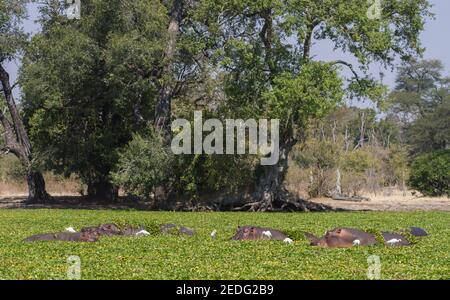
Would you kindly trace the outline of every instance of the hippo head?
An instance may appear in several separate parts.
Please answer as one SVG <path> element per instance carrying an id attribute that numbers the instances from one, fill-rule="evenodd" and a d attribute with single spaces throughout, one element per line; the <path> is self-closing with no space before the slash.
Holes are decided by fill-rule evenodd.
<path id="1" fill-rule="evenodd" d="M 114 224 L 103 224 L 98 227 L 100 233 L 106 235 L 116 235 L 121 234 L 121 231 L 119 227 L 118 227 Z"/>
<path id="2" fill-rule="evenodd" d="M 104 235 L 106 236 L 117 235 L 121 234 L 121 230 L 114 224 L 102 224 L 100 225 L 95 227 L 91 227 L 83 228 L 81 231 L 84 233 L 95 233 L 98 235 Z"/>
<path id="3" fill-rule="evenodd" d="M 309 233 L 305 233 L 305 235 L 311 243 L 311 245 L 326 248 L 339 248 L 352 247 L 355 240 L 361 240 L 363 237 L 360 235 L 358 235 L 358 232 L 354 230 L 343 228 L 336 228 L 326 232 L 322 238 L 319 238 Z"/>
<path id="4" fill-rule="evenodd" d="M 96 242 L 98 239 L 98 233 L 94 232 L 81 232 L 80 235 L 80 241 L 85 242 Z"/>
<path id="5" fill-rule="evenodd" d="M 350 231 L 343 228 L 337 228 L 330 231 L 327 231 L 325 235 L 318 244 L 318 246 L 325 247 L 333 248 L 340 247 L 351 247 L 353 246 L 353 242 L 359 238 Z"/>
<path id="6" fill-rule="evenodd" d="M 250 226 L 244 226 L 242 227 L 238 227 L 236 234 L 234 235 L 232 239 L 235 240 L 255 240 L 259 239 L 259 234 L 257 228 Z"/>
<path id="7" fill-rule="evenodd" d="M 358 241 L 358 245 L 372 245 L 376 244 L 376 240 L 373 235 L 363 231 L 355 229 L 349 228 L 336 228 L 327 232 L 321 239 L 317 239 L 316 244 L 318 246 L 326 248 L 346 248 L 355 246 L 355 241 Z"/>

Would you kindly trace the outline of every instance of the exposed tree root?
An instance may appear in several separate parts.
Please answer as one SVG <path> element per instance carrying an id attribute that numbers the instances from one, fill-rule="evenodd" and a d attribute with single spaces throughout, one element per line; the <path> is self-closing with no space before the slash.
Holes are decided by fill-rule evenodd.
<path id="1" fill-rule="evenodd" d="M 293 195 L 287 191 L 279 192 L 272 202 L 263 200 L 245 204 L 245 205 L 231 209 L 234 211 L 265 212 L 316 212 L 333 211 L 338 210 L 327 205 L 311 202 L 297 197 Z"/>

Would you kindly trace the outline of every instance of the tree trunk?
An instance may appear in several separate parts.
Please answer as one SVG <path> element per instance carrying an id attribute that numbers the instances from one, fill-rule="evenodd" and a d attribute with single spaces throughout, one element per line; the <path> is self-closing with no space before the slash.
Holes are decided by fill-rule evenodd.
<path id="1" fill-rule="evenodd" d="M 336 173 L 336 182 L 335 193 L 338 195 L 342 195 L 341 180 L 341 173 L 339 168 L 337 168 Z"/>
<path id="2" fill-rule="evenodd" d="M 252 198 L 256 201 L 248 204 L 237 210 L 261 211 L 259 212 L 272 211 L 319 211 L 330 210 L 333 208 L 323 205 L 314 203 L 300 199 L 288 191 L 283 184 L 288 168 L 288 155 L 295 143 L 285 143 L 284 145 L 280 145 L 280 157 L 278 163 L 274 165 L 261 165 L 259 169 L 260 175 L 255 191 Z"/>
<path id="3" fill-rule="evenodd" d="M 45 203 L 50 201 L 51 199 L 50 195 L 46 192 L 45 183 L 44 178 L 41 172 L 35 171 L 29 171 L 27 175 L 28 191 L 29 189 L 28 202 L 31 203 Z"/>
<path id="4" fill-rule="evenodd" d="M 43 203 L 48 202 L 51 198 L 45 189 L 45 182 L 41 173 L 33 170 L 32 161 L 32 150 L 30 141 L 13 96 L 13 89 L 10 84 L 10 80 L 8 72 L 7 72 L 0 63 L 0 79 L 3 92 L 7 106 L 12 122 L 0 111 L 0 123 L 2 124 L 4 131 L 4 145 L 1 150 L 6 153 L 11 152 L 19 159 L 21 163 L 28 171 L 27 178 L 29 193 L 28 202 L 37 203 Z"/>
<path id="5" fill-rule="evenodd" d="M 180 29 L 180 24 L 182 20 L 183 6 L 183 0 L 174 0 L 169 14 L 170 22 L 167 30 L 168 38 L 167 45 L 164 53 L 166 62 L 162 70 L 161 77 L 167 76 L 172 73 L 173 66 L 173 62 L 176 52 L 176 48 L 178 36 Z M 171 138 L 171 106 L 173 95 L 173 88 L 171 82 L 164 82 L 160 88 L 159 93 L 159 98 L 156 105 L 155 112 L 155 129 L 161 133 L 165 140 L 166 144 L 170 144 Z"/>
<path id="6" fill-rule="evenodd" d="M 362 112 L 361 119 L 360 134 L 360 138 L 359 145 L 362 149 L 364 147 L 365 141 L 365 114 L 366 113 Z"/>
<path id="7" fill-rule="evenodd" d="M 112 183 L 107 180 L 97 180 L 88 184 L 88 188 L 87 193 L 88 193 L 88 197 L 91 201 L 100 202 L 116 202 L 118 198 L 118 188 L 112 184 Z"/>
<path id="8" fill-rule="evenodd" d="M 280 148 L 280 161 L 275 165 L 268 165 L 260 167 L 261 173 L 255 193 L 256 198 L 259 202 L 259 206 L 257 210 L 261 211 L 265 211 L 272 210 L 277 207 L 281 207 L 283 203 L 284 196 L 287 192 L 284 187 L 283 184 L 286 172 L 287 172 L 287 161 L 281 152 L 282 151 Z"/>

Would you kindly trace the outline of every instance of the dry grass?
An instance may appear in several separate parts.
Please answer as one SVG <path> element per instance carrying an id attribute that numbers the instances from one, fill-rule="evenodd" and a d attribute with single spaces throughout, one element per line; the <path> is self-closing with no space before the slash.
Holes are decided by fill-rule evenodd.
<path id="1" fill-rule="evenodd" d="M 84 188 L 83 187 L 80 182 L 73 178 L 66 179 L 62 179 L 50 173 L 47 173 L 43 175 L 45 179 L 47 192 L 54 196 L 75 196 L 80 195 L 80 191 Z M 4 180 L 0 182 L 0 197 L 20 197 L 28 195 L 27 183 L 23 180 L 16 181 L 12 180 Z"/>
<path id="2" fill-rule="evenodd" d="M 359 202 L 345 201 L 339 201 L 324 197 L 310 200 L 314 202 L 328 205 L 332 207 L 350 210 L 364 210 L 387 211 L 450 211 L 450 198 L 444 197 L 423 197 L 419 192 L 408 190 L 402 190 L 397 187 L 386 187 L 378 190 L 374 193 L 373 191 L 361 190 L 358 194 L 370 199 L 370 201 Z M 286 180 L 286 186 L 288 190 L 303 199 L 309 199 L 308 190 L 309 175 L 307 171 L 298 167 L 293 163 L 289 169 Z M 334 186 L 334 177 L 330 185 Z"/>
<path id="3" fill-rule="evenodd" d="M 312 199 L 311 201 L 328 205 L 336 208 L 340 208 L 348 210 L 362 210 L 385 211 L 450 211 L 450 198 L 446 197 L 424 197 L 417 194 L 413 195 L 414 191 L 408 191 L 404 194 L 401 190 L 395 190 L 388 194 L 380 193 L 376 195 L 372 193 L 363 193 L 363 196 L 369 198 L 370 201 L 357 202 L 347 201 L 341 201 L 325 198 Z"/>

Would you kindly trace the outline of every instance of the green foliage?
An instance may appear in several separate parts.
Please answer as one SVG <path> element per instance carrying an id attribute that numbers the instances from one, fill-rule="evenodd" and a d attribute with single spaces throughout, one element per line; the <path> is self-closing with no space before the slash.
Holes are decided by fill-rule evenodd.
<path id="1" fill-rule="evenodd" d="M 196 197 L 205 194 L 219 192 L 233 192 L 252 184 L 253 180 L 252 172 L 255 164 L 254 160 L 243 155 L 191 155 L 184 157 L 180 157 L 175 167 L 177 171 L 178 177 L 176 177 L 176 190 L 191 196 Z"/>
<path id="2" fill-rule="evenodd" d="M 426 60 L 418 61 L 414 60 L 403 64 L 399 69 L 396 89 L 391 93 L 390 98 L 391 111 L 399 118 L 403 127 L 405 134 L 404 138 L 410 146 L 410 154 L 414 156 L 433 151 L 447 149 L 450 144 L 450 129 L 448 125 L 450 121 L 450 78 L 444 75 L 444 67 L 441 61 L 435 60 Z"/>
<path id="3" fill-rule="evenodd" d="M 126 217 L 126 216 L 121 215 L 119 216 L 115 216 L 107 223 L 111 223 L 114 224 L 119 228 L 123 230 L 130 226 L 133 227 L 137 228 L 142 227 L 152 235 L 157 235 L 161 233 L 159 228 L 159 224 L 154 220 L 144 219 L 139 219 L 139 220 L 131 218 L 131 219 Z"/>
<path id="4" fill-rule="evenodd" d="M 390 149 L 387 158 L 382 162 L 384 163 L 383 170 L 385 175 L 384 182 L 384 186 L 402 185 L 403 186 L 405 182 L 409 175 L 408 156 L 406 151 L 398 147 L 394 147 Z"/>
<path id="5" fill-rule="evenodd" d="M 172 173 L 172 167 L 174 158 L 170 149 L 164 146 L 162 139 L 155 133 L 146 137 L 135 135 L 128 145 L 123 149 L 119 155 L 118 166 L 118 170 L 112 173 L 112 179 L 115 184 L 122 186 L 127 193 L 147 199 L 154 188 L 169 183 Z"/>
<path id="6" fill-rule="evenodd" d="M 431 111 L 426 113 L 409 126 L 407 132 L 407 136 L 408 142 L 411 146 L 413 154 L 418 154 L 435 150 L 439 150 L 446 149 L 450 144 L 450 127 L 447 125 L 450 124 L 450 85 L 441 103 L 437 104 Z"/>
<path id="7" fill-rule="evenodd" d="M 0 210 L 0 279 L 67 279 L 67 258 L 71 255 L 78 255 L 82 261 L 81 279 L 169 279 L 176 280 L 227 279 L 231 280 L 316 279 L 367 279 L 367 258 L 371 255 L 378 255 L 382 262 L 381 280 L 410 279 L 449 279 L 450 267 L 447 262 L 450 251 L 450 231 L 447 212 L 357 212 L 306 214 L 290 213 L 286 214 L 234 213 L 191 213 L 84 210 L 15 210 Z M 389 231 L 411 225 L 422 227 L 430 233 L 429 237 L 420 238 L 416 245 L 405 247 L 387 247 L 380 245 L 372 247 L 356 247 L 348 249 L 323 249 L 310 246 L 306 240 L 293 237 L 296 241 L 291 246 L 279 241 L 253 241 L 243 242 L 230 240 L 239 224 L 249 224 L 279 229 L 286 232 L 290 230 L 305 231 L 321 236 L 327 230 L 341 226 L 359 228 L 374 228 L 378 231 Z M 122 219 L 130 224 L 143 224 L 148 221 L 157 224 L 174 223 L 195 229 L 197 234 L 192 237 L 153 234 L 145 237 L 105 237 L 96 243 L 75 243 L 53 242 L 25 243 L 21 239 L 34 234 L 60 231 L 69 226 L 78 230 L 85 226 L 93 226 L 104 223 L 110 223 L 117 219 Z M 217 238 L 212 240 L 209 233 L 217 229 Z"/>
<path id="8" fill-rule="evenodd" d="M 153 117 L 157 91 L 156 82 L 152 76 L 154 71 L 161 67 L 161 59 L 164 50 L 167 15 L 165 7 L 158 1 L 117 1 L 91 0 L 83 2 L 83 17 L 79 20 L 69 20 L 59 15 L 60 7 L 44 6 L 46 14 L 43 18 L 43 32 L 34 36 L 24 58 L 21 73 L 21 85 L 24 95 L 23 104 L 25 117 L 35 149 L 45 157 L 46 167 L 64 175 L 77 174 L 85 184 L 109 181 L 109 173 L 114 169 L 119 157 L 117 151 L 130 141 L 133 133 L 137 133 L 146 129 L 146 121 Z"/>
<path id="9" fill-rule="evenodd" d="M 397 56 L 403 59 L 422 52 L 418 37 L 429 14 L 429 3 L 425 0 L 403 1 L 384 1 L 382 17 L 376 21 L 367 17 L 368 3 L 361 5 L 361 0 L 327 0 L 319 3 L 313 0 L 283 1 L 252 0 L 198 1 L 193 5 L 186 5 L 180 31 L 174 46 L 175 53 L 169 69 L 165 53 L 168 39 L 167 32 L 171 1 L 145 0 L 128 1 L 85 0 L 82 20 L 69 20 L 60 15 L 63 4 L 56 0 L 42 8 L 41 24 L 44 31 L 34 37 L 24 59 L 21 79 L 24 111 L 35 149 L 45 156 L 47 167 L 65 175 L 75 173 L 87 184 L 110 181 L 109 173 L 117 167 L 122 169 L 118 151 L 128 144 L 134 135 L 141 134 L 154 119 L 154 108 L 163 86 L 173 94 L 173 118 L 180 117 L 178 108 L 197 108 L 192 100 L 202 99 L 219 118 L 249 119 L 270 118 L 281 119 L 281 147 L 299 140 L 311 119 L 322 117 L 344 100 L 346 95 L 381 102 L 386 90 L 367 74 L 370 63 L 392 64 Z M 193 155 L 180 158 L 174 165 L 171 180 L 176 190 L 196 194 L 204 192 L 232 189 L 256 179 L 253 157 L 214 157 Z M 313 40 L 330 40 L 335 48 L 351 54 L 360 62 L 358 66 L 339 61 L 329 62 L 315 61 L 310 48 Z M 156 178 L 151 171 L 146 180 L 143 172 L 138 171 L 137 186 L 126 188 L 147 195 L 149 187 L 154 185 Z M 351 68 L 353 75 L 346 86 L 340 68 Z M 142 161 L 135 166 L 160 169 L 159 162 Z M 133 151 L 142 146 L 148 152 L 150 147 L 141 141 Z M 128 182 L 123 176 L 119 181 L 116 175 L 116 182 Z"/>
<path id="10" fill-rule="evenodd" d="M 308 241 L 306 237 L 305 236 L 304 232 L 299 230 L 293 229 L 289 229 L 287 230 L 283 230 L 283 234 L 284 232 L 288 237 L 294 241 L 299 241 L 303 242 Z"/>
<path id="11" fill-rule="evenodd" d="M 429 196 L 441 196 L 445 195 L 450 196 L 450 150 L 444 150 L 442 151 L 438 151 L 422 155 L 416 158 L 413 162 L 411 168 L 411 172 L 409 180 L 409 185 L 423 194 Z"/>
<path id="12" fill-rule="evenodd" d="M 7 181 L 17 181 L 22 182 L 24 179 L 26 175 L 26 170 L 25 168 L 15 156 L 11 155 L 6 155 L 4 156 L 0 156 L 0 181 L 6 182 Z"/>
<path id="13" fill-rule="evenodd" d="M 26 12 L 25 8 L 26 0 L 0 0 L 0 64 L 5 61 L 14 59 L 18 53 L 22 50 L 26 43 L 27 35 L 21 29 L 21 22 L 26 16 Z"/>
<path id="14" fill-rule="evenodd" d="M 338 75 L 336 69 L 328 64 L 317 62 L 311 62 L 303 66 L 300 74 L 296 76 L 286 73 L 281 74 L 274 79 L 273 89 L 267 92 L 263 95 L 263 99 L 265 99 L 267 108 L 265 113 L 267 118 L 277 119 L 281 120 L 282 131 L 290 127 L 292 123 L 299 124 L 306 125 L 310 119 L 322 117 L 339 103 L 342 101 L 343 93 L 342 81 Z"/>

